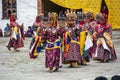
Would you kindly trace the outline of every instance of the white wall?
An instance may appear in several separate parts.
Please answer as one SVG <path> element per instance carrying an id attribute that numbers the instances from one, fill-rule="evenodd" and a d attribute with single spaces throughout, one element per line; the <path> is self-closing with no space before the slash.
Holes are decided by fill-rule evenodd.
<path id="1" fill-rule="evenodd" d="M 17 21 L 19 24 L 24 23 L 25 31 L 27 28 L 27 27 L 32 25 L 36 17 L 37 13 L 37 0 L 17 0 Z M 9 20 L 2 20 L 2 0 L 0 0 L 0 28 L 4 29 L 4 28 L 6 25 L 6 23 L 10 23 Z"/>

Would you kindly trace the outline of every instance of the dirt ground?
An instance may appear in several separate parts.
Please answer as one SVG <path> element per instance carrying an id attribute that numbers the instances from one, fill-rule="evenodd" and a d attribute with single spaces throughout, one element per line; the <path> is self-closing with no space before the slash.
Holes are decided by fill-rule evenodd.
<path id="1" fill-rule="evenodd" d="M 25 45 L 23 48 L 19 49 L 21 51 L 19 52 L 14 52 L 13 49 L 10 51 L 6 48 L 6 43 L 8 42 L 9 38 L 2 38 L 1 36 L 0 41 L 0 80 L 94 80 L 95 77 L 100 76 L 105 76 L 110 80 L 110 78 L 114 75 L 119 74 L 120 76 L 120 39 L 113 39 L 114 44 L 118 59 L 114 62 L 104 63 L 99 63 L 101 62 L 91 60 L 90 63 L 89 62 L 87 66 L 79 66 L 79 68 L 71 68 L 67 67 L 70 65 L 63 65 L 63 66 L 58 72 L 50 73 L 49 74 L 48 69 L 46 69 L 44 64 L 45 60 L 45 55 L 44 50 L 40 53 L 37 59 L 30 59 L 29 56 L 29 47 L 31 39 L 32 38 L 26 38 L 25 43 L 24 41 Z"/>

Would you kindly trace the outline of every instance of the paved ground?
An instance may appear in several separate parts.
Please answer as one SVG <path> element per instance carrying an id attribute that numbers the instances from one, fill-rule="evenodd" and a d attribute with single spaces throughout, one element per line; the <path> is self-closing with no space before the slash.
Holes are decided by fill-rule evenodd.
<path id="1" fill-rule="evenodd" d="M 29 58 L 29 53 L 28 55 L 30 40 L 31 42 L 31 38 L 26 38 L 25 43 L 25 44 L 24 48 L 19 49 L 22 51 L 14 53 L 12 49 L 12 51 L 8 51 L 6 47 L 5 48 L 7 41 L 10 39 L 8 38 L 0 38 L 0 80 L 94 80 L 95 77 L 100 76 L 105 76 L 109 78 L 110 79 L 112 75 L 119 74 L 120 74 L 120 43 L 120 39 L 115 39 L 113 40 L 117 54 L 118 58 L 116 62 L 104 63 L 100 63 L 96 61 L 91 60 L 91 62 L 87 64 L 89 65 L 87 66 L 79 66 L 79 68 L 68 68 L 68 65 L 63 65 L 63 69 L 62 67 L 59 72 L 51 73 L 50 74 L 46 68 L 45 69 L 44 62 L 44 51 L 41 53 L 40 53 L 38 58 L 34 60 Z"/>

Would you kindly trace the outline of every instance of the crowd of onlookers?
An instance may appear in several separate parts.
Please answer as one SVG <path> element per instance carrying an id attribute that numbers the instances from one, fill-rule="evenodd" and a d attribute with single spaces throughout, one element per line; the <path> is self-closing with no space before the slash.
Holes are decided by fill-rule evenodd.
<path id="1" fill-rule="evenodd" d="M 94 79 L 95 80 L 108 80 L 110 79 L 106 79 L 108 78 L 103 76 L 99 76 Z M 111 80 L 120 80 L 120 75 L 115 75 L 111 77 Z"/>
<path id="2" fill-rule="evenodd" d="M 4 32 L 0 27 L 0 37 L 9 37 L 11 33 L 11 29 L 9 24 L 7 23 L 4 29 Z M 32 37 L 33 33 L 33 30 L 31 26 L 28 26 L 28 30 L 24 31 L 25 37 Z M 4 33 L 4 34 L 3 35 L 3 33 Z"/>

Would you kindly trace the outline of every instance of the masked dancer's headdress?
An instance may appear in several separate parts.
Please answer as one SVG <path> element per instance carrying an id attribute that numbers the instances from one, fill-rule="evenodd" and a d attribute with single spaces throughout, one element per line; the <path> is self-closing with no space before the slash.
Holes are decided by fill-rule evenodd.
<path id="1" fill-rule="evenodd" d="M 48 20 L 50 23 L 50 25 L 52 28 L 57 27 L 57 13 L 54 12 L 50 13 L 49 11 L 48 16 Z"/>
<path id="2" fill-rule="evenodd" d="M 69 12 L 67 13 L 66 14 L 66 15 L 68 26 L 72 26 L 75 25 L 77 17 L 76 13 L 74 12 Z"/>

